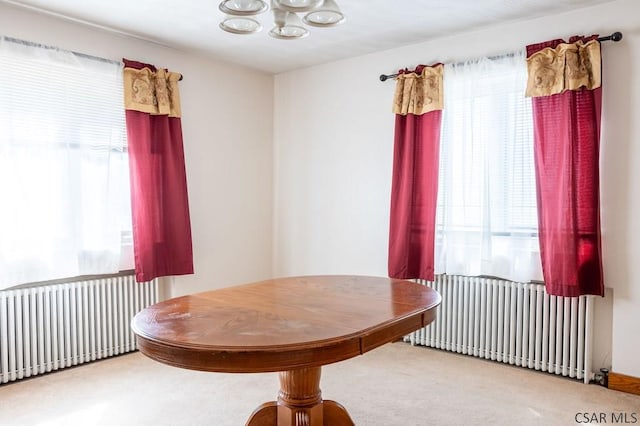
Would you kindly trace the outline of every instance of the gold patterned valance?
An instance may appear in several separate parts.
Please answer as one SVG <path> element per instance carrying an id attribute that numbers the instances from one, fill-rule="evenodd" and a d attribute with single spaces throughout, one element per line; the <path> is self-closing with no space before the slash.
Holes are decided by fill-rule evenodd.
<path id="1" fill-rule="evenodd" d="M 181 117 L 181 111 L 178 84 L 182 74 L 167 71 L 163 69 L 159 69 L 154 71 L 148 68 L 137 69 L 126 67 L 124 69 L 124 79 L 125 109 L 145 112 L 154 115 L 167 115 L 170 117 Z"/>
<path id="2" fill-rule="evenodd" d="M 443 109 L 443 65 L 439 64 L 431 67 L 424 66 L 419 74 L 415 72 L 407 73 L 400 73 L 396 78 L 396 85 L 394 98 L 393 111 L 396 114 L 405 115 L 410 114 L 417 115 L 421 115 L 431 111 Z"/>
<path id="3" fill-rule="evenodd" d="M 560 93 L 569 90 L 577 90 L 581 88 L 592 89 L 600 87 L 601 83 L 601 58 L 600 43 L 596 40 L 591 40 L 585 43 L 581 40 L 574 43 L 561 43 L 555 48 L 546 48 L 533 54 L 527 59 L 528 73 L 528 80 L 526 96 L 531 97 L 547 96 Z"/>

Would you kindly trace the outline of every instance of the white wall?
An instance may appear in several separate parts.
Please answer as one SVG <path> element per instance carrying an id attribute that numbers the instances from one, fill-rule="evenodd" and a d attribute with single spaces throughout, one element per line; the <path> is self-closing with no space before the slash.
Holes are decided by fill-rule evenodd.
<path id="1" fill-rule="evenodd" d="M 411 68 L 420 63 L 451 62 L 479 56 L 505 53 L 536 42 L 579 34 L 599 33 L 605 36 L 618 29 L 625 34 L 622 43 L 604 43 L 604 96 L 601 159 L 603 246 L 606 285 L 613 289 L 613 332 L 610 348 L 606 337 L 594 357 L 596 364 L 611 353 L 613 371 L 640 377 L 640 331 L 640 248 L 640 224 L 636 212 L 640 211 L 640 42 L 640 2 L 636 0 L 620 0 L 555 16 L 494 27 L 487 30 L 451 37 L 278 75 L 275 80 L 274 145 L 274 275 L 341 273 L 386 275 L 390 184 L 393 136 L 393 117 L 390 106 L 395 83 L 378 81 L 378 74 L 395 72 L 400 67 Z M 611 333 L 611 320 L 605 312 L 599 333 Z"/>
<path id="2" fill-rule="evenodd" d="M 170 294 L 177 295 L 271 277 L 272 223 L 272 119 L 269 113 L 273 107 L 273 76 L 262 73 L 104 31 L 35 13 L 0 3 L 0 34 L 116 60 L 124 57 L 154 64 L 183 73 L 184 79 L 180 85 L 183 116 L 182 120 L 193 239 L 195 275 L 173 278 Z M 246 125 L 246 120 L 251 120 L 252 125 Z"/>

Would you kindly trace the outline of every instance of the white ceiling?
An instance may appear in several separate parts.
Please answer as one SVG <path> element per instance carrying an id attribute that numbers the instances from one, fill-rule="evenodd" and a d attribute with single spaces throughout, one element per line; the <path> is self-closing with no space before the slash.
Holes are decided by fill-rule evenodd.
<path id="1" fill-rule="evenodd" d="M 107 28 L 180 49 L 201 51 L 223 60 L 248 66 L 273 74 L 420 42 L 452 33 L 465 32 L 502 22 L 521 20 L 612 1 L 608 0 L 346 0 L 336 0 L 347 18 L 345 24 L 332 28 L 310 28 L 310 36 L 299 40 L 277 40 L 266 34 L 273 25 L 271 12 L 262 13 L 259 18 L 263 26 L 262 32 L 250 35 L 235 35 L 226 33 L 217 27 L 224 16 L 218 9 L 219 0 L 0 0 L 6 3 L 22 6 Z"/>

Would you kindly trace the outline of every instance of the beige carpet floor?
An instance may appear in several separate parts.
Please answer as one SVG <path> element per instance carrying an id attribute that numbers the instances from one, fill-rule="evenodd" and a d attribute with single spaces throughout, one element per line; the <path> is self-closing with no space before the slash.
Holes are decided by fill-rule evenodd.
<path id="1" fill-rule="evenodd" d="M 337 400 L 347 408 L 356 424 L 364 426 L 448 425 L 575 425 L 603 412 L 608 425 L 626 415 L 627 422 L 640 424 L 640 397 L 543 373 L 455 354 L 395 342 L 361 356 L 324 367 L 321 385 L 324 398 Z M 159 364 L 137 352 L 0 386 L 0 426 L 22 425 L 33 426 L 149 425 L 230 426 L 243 425 L 254 408 L 263 402 L 275 399 L 278 387 L 277 374 L 225 374 L 190 371 Z"/>

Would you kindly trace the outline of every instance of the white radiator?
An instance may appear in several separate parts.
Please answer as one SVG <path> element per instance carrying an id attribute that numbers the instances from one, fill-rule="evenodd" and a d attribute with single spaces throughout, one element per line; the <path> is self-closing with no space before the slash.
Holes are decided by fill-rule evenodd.
<path id="1" fill-rule="evenodd" d="M 567 298 L 547 295 L 543 285 L 518 283 L 495 279 L 441 275 L 436 277 L 435 282 L 417 281 L 438 291 L 443 296 L 435 321 L 404 338 L 411 343 L 469 355 L 579 379 L 587 383 L 594 377 L 591 368 L 593 297 Z"/>
<path id="2" fill-rule="evenodd" d="M 0 291 L 0 384 L 136 350 L 136 341 L 130 329 L 130 321 L 138 311 L 158 301 L 158 280 L 137 284 L 133 275 L 105 278 L 19 289 Z"/>

